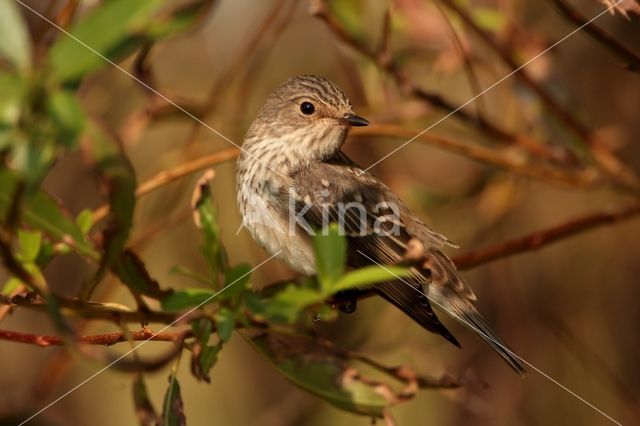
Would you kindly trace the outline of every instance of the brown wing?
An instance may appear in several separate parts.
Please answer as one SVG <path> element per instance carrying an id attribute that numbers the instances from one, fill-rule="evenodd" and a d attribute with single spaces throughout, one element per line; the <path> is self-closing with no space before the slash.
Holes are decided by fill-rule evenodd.
<path id="1" fill-rule="evenodd" d="M 359 174 L 360 169 L 356 167 L 343 156 L 339 156 L 329 162 L 298 171 L 291 176 L 295 193 L 289 192 L 286 196 L 294 196 L 296 200 L 297 210 L 311 229 L 318 229 L 330 222 L 337 222 L 347 237 L 349 249 L 347 262 L 349 267 L 354 268 L 375 264 L 395 264 L 400 262 L 407 248 L 407 243 L 413 237 L 409 233 L 404 218 L 407 213 L 406 207 L 387 187 L 368 174 Z M 455 345 L 460 346 L 457 340 L 438 319 L 422 289 L 422 285 L 429 282 L 431 274 L 415 270 L 414 275 L 406 280 L 410 285 L 400 281 L 386 282 L 373 287 L 377 293 L 400 309 L 425 329 L 441 335 Z M 440 247 L 448 241 L 443 237 L 429 232 L 425 225 L 425 234 L 420 238 L 425 244 Z"/>

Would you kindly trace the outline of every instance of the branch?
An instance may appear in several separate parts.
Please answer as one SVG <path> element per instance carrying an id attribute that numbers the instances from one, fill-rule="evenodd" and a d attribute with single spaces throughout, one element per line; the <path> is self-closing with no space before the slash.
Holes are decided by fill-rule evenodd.
<path id="1" fill-rule="evenodd" d="M 172 182 L 190 174 L 214 165 L 233 160 L 238 157 L 240 150 L 234 147 L 222 150 L 206 156 L 200 157 L 188 162 L 183 163 L 170 169 L 165 170 L 158 173 L 139 185 L 136 191 L 136 196 L 139 197 L 154 191 Z M 94 224 L 105 218 L 109 211 L 109 206 L 106 204 L 94 210 L 93 215 Z"/>
<path id="2" fill-rule="evenodd" d="M 265 42 L 266 37 L 269 30 L 285 7 L 286 0 L 278 0 L 266 15 L 263 20 L 257 27 L 255 32 L 248 43 L 231 64 L 214 83 L 208 93 L 202 109 L 201 113 L 197 115 L 198 119 L 203 120 L 214 112 L 219 101 L 223 90 L 229 86 L 229 83 L 249 61 L 252 55 L 260 44 Z M 197 139 L 202 127 L 200 123 L 195 122 L 185 144 L 186 147 L 190 147 Z M 298 1 L 294 0 L 294 5 Z"/>
<path id="3" fill-rule="evenodd" d="M 481 116 L 474 115 L 449 102 L 440 95 L 423 89 L 414 84 L 391 60 L 388 51 L 381 55 L 376 54 L 363 43 L 352 36 L 330 13 L 324 0 L 313 0 L 310 9 L 312 15 L 323 21 L 328 28 L 341 41 L 367 58 L 382 71 L 389 75 L 402 90 L 434 107 L 454 115 L 454 116 L 486 133 L 491 137 L 507 144 L 520 146 L 532 154 L 542 158 L 565 164 L 575 163 L 576 159 L 572 152 L 559 145 L 537 143 L 527 136 L 513 134 L 488 121 Z"/>
<path id="4" fill-rule="evenodd" d="M 610 33 L 589 21 L 567 2 L 563 0 L 547 0 L 553 3 L 562 15 L 571 22 L 577 26 L 582 28 L 584 32 L 594 40 L 599 43 L 616 56 L 627 64 L 626 68 L 631 71 L 640 72 L 640 55 L 627 47 L 614 38 Z"/>
<path id="5" fill-rule="evenodd" d="M 453 258 L 458 269 L 465 270 L 506 257 L 525 252 L 537 250 L 545 246 L 582 232 L 629 219 L 640 214 L 640 202 L 635 202 L 617 210 L 606 212 L 599 212 L 586 216 L 540 231 L 460 255 Z"/>
<path id="6" fill-rule="evenodd" d="M 369 127 L 355 128 L 351 133 L 354 137 L 359 138 L 378 136 L 408 139 L 415 138 L 419 141 L 488 164 L 495 166 L 529 177 L 558 184 L 583 187 L 596 185 L 600 181 L 597 171 L 593 169 L 585 169 L 572 172 L 542 164 L 532 164 L 507 152 L 500 151 L 477 144 L 465 143 L 430 133 L 424 133 L 416 137 L 416 131 L 393 125 L 383 124 Z"/>
<path id="7" fill-rule="evenodd" d="M 593 158 L 603 171 L 605 171 L 620 188 L 636 193 L 640 192 L 640 182 L 634 172 L 621 162 L 617 157 L 604 147 L 603 143 L 582 123 L 570 112 L 562 107 L 558 101 L 533 79 L 528 74 L 516 61 L 511 53 L 500 45 L 489 33 L 482 29 L 468 13 L 453 0 L 440 0 L 444 5 L 458 15 L 465 24 L 493 50 L 508 67 L 515 71 L 515 76 L 536 95 L 551 112 L 588 147 Z"/>
<path id="8" fill-rule="evenodd" d="M 92 345 L 109 346 L 128 341 L 156 341 L 175 342 L 190 336 L 190 331 L 175 333 L 168 332 L 156 333 L 146 327 L 138 331 L 127 334 L 121 332 L 117 332 L 97 335 L 81 336 L 77 338 L 77 342 Z M 62 346 L 67 343 L 59 336 L 33 334 L 16 332 L 5 330 L 0 330 L 0 340 L 10 341 L 20 343 L 36 345 L 41 347 L 56 346 Z"/>
<path id="9" fill-rule="evenodd" d="M 119 307 L 112 304 L 104 304 L 93 302 L 83 302 L 81 299 L 65 297 L 57 295 L 55 300 L 60 306 L 74 315 L 88 319 L 100 319 L 110 321 L 118 324 L 127 322 L 132 323 L 155 323 L 172 324 L 182 317 L 182 314 L 148 310 L 142 311 L 129 310 L 124 307 Z M 39 311 L 46 311 L 47 307 L 46 303 L 39 297 L 34 297 L 32 295 L 9 297 L 0 294 L 0 305 L 18 306 Z M 203 315 L 197 311 L 181 320 L 186 322 L 194 318 L 194 315 Z"/>

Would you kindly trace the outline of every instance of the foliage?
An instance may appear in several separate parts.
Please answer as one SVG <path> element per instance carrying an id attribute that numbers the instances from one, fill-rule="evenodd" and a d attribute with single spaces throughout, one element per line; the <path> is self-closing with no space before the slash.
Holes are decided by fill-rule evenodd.
<path id="1" fill-rule="evenodd" d="M 281 282 L 257 291 L 250 264 L 233 264 L 223 245 L 217 205 L 222 204 L 209 189 L 213 174 L 208 172 L 197 182 L 192 202 L 193 221 L 200 234 L 199 250 L 207 273 L 197 273 L 182 265 L 173 265 L 171 271 L 192 283 L 183 288 L 160 283 L 131 244 L 131 236 L 136 227 L 135 214 L 141 186 L 118 133 L 90 113 L 77 96 L 83 82 L 112 65 L 118 66 L 133 58 L 136 77 L 146 85 L 151 79 L 144 64 L 151 46 L 193 28 L 214 2 L 202 0 L 176 4 L 159 0 L 111 0 L 100 3 L 69 27 L 69 36 L 57 36 L 47 48 L 36 49 L 16 2 L 0 1 L 0 244 L 4 265 L 11 275 L 0 288 L 3 305 L 45 306 L 52 324 L 72 351 L 103 364 L 105 360 L 81 349 L 74 331 L 74 315 L 110 320 L 117 324 L 158 322 L 179 331 L 174 335 L 155 333 L 146 340 L 172 340 L 177 349 L 158 361 L 143 361 L 134 356 L 120 364 L 131 374 L 133 407 L 141 424 L 186 425 L 189 403 L 182 398 L 177 365 L 185 349 L 190 355 L 190 372 L 194 379 L 208 383 L 226 345 L 236 335 L 247 341 L 276 371 L 298 387 L 344 411 L 371 417 L 385 417 L 389 408 L 413 398 L 418 388 L 456 387 L 458 383 L 442 383 L 419 378 L 405 370 L 388 368 L 314 335 L 313 322 L 336 320 L 338 310 L 330 304 L 338 294 L 406 276 L 409 269 L 399 266 L 345 269 L 347 243 L 335 225 L 314 237 L 317 276 Z M 571 122 L 551 98 L 539 94 L 548 103 L 539 107 L 538 127 L 547 129 L 541 144 L 524 135 L 512 134 L 479 115 L 471 115 L 416 86 L 400 68 L 409 62 L 403 50 L 392 56 L 388 50 L 389 27 L 415 34 L 420 30 L 410 15 L 388 17 L 379 50 L 369 48 L 364 3 L 331 1 L 326 8 L 317 7 L 315 13 L 343 42 L 362 54 L 409 94 L 487 133 L 489 139 L 509 143 L 516 154 L 435 139 L 432 143 L 515 173 L 548 181 L 588 186 L 605 180 L 624 193 L 637 191 L 637 180 L 596 143 L 581 133 L 580 123 Z M 58 160 L 76 153 L 82 154 L 85 166 L 96 177 L 108 205 L 102 215 L 86 206 L 75 218 L 43 185 Z M 631 209 L 530 236 L 485 255 L 466 259 L 471 265 L 538 246 L 589 227 L 630 217 L 638 212 L 637 205 Z M 42 272 L 53 260 L 71 253 L 84 260 L 90 271 L 84 278 L 84 285 L 78 297 L 52 292 Z M 453 12 L 471 2 L 449 2 L 453 29 L 467 26 L 481 35 L 509 30 L 508 16 L 492 7 L 475 7 L 469 16 Z M 92 301 L 95 291 L 111 275 L 129 290 L 137 305 L 135 309 L 114 303 Z M 145 374 L 174 362 L 159 413 L 146 387 Z M 564 117 L 572 143 L 546 143 L 555 133 L 553 125 Z M 638 2 L 617 7 L 622 14 L 638 13 Z M 518 51 L 501 58 L 508 64 L 522 52 Z M 133 339 L 128 329 L 123 331 L 121 340 Z"/>

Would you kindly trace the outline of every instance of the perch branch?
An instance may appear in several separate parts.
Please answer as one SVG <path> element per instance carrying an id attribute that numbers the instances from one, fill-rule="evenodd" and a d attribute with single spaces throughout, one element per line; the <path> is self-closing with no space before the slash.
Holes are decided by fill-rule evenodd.
<path id="1" fill-rule="evenodd" d="M 460 270 L 467 270 L 502 258 L 529 251 L 534 251 L 550 244 L 585 231 L 623 221 L 631 218 L 640 215 L 640 202 L 634 202 L 617 210 L 599 212 L 569 221 L 553 227 L 500 243 L 463 254 L 452 259 Z"/>
<path id="2" fill-rule="evenodd" d="M 596 169 L 587 169 L 571 172 L 555 167 L 551 167 L 544 164 L 532 164 L 516 156 L 477 144 L 465 143 L 430 133 L 423 133 L 415 140 L 488 164 L 506 169 L 525 176 L 550 182 L 579 187 L 592 186 L 599 182 L 599 177 Z M 415 138 L 416 132 L 399 126 L 383 124 L 373 126 L 354 129 L 351 134 L 357 138 L 362 138 L 374 136 L 402 138 Z"/>

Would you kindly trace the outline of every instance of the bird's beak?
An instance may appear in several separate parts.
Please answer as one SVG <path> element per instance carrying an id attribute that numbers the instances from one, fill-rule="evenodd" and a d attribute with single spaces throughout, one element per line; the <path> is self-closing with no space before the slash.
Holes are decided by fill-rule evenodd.
<path id="1" fill-rule="evenodd" d="M 344 119 L 352 126 L 366 126 L 370 125 L 370 122 L 364 118 L 361 117 L 351 113 L 348 113 L 344 115 Z"/>

